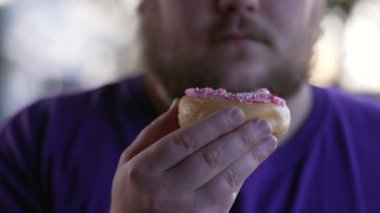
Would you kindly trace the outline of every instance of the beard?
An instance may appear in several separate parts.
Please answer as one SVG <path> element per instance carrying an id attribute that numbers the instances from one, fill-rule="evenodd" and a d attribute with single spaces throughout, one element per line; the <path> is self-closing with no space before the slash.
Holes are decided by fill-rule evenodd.
<path id="1" fill-rule="evenodd" d="M 249 60 L 251 56 L 248 54 L 237 54 L 232 56 L 226 55 L 220 58 L 214 58 L 207 47 L 210 42 L 217 40 L 220 35 L 227 31 L 234 25 L 239 25 L 240 28 L 254 37 L 261 39 L 261 41 L 270 47 L 276 48 L 275 39 L 271 37 L 271 29 L 260 22 L 255 21 L 245 17 L 238 18 L 230 16 L 223 17 L 208 29 L 208 37 L 207 42 L 201 39 L 193 41 L 181 35 L 174 36 L 162 30 L 159 20 L 153 11 L 144 17 L 140 17 L 140 28 L 139 32 L 142 44 L 141 59 L 148 72 L 158 79 L 168 94 L 172 98 L 183 96 L 186 88 L 195 87 L 199 87 L 224 88 L 229 91 L 234 92 L 242 92 L 253 91 L 258 88 L 264 87 L 269 89 L 272 92 L 286 99 L 294 95 L 307 80 L 309 75 L 309 63 L 312 53 L 312 49 L 314 42 L 310 37 L 303 38 L 309 40 L 302 45 L 294 45 L 300 48 L 292 48 L 293 52 L 282 53 L 281 58 L 273 58 L 270 65 L 265 67 L 259 71 L 261 75 L 254 76 L 256 71 L 245 65 L 244 71 L 236 71 L 232 68 L 227 70 L 224 61 L 234 61 L 237 63 Z"/>

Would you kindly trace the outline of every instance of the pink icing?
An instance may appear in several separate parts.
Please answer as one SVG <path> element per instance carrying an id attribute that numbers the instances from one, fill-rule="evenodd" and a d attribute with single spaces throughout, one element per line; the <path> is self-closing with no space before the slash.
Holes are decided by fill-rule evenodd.
<path id="1" fill-rule="evenodd" d="M 286 105 L 286 101 L 283 99 L 271 93 L 268 89 L 264 88 L 257 89 L 256 91 L 252 92 L 232 93 L 228 92 L 224 89 L 220 88 L 215 90 L 207 87 L 208 88 L 192 88 L 186 89 L 185 94 L 189 96 L 201 98 L 211 98 L 219 100 L 223 100 L 232 101 L 238 102 L 246 104 L 255 103 L 272 103 L 280 105 Z"/>

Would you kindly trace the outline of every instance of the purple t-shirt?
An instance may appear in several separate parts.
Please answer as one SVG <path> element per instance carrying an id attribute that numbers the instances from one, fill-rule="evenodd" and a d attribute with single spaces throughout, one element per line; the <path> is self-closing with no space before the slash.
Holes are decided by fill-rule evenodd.
<path id="1" fill-rule="evenodd" d="M 0 135 L 0 212 L 109 212 L 112 181 L 120 154 L 134 139 L 143 128 L 158 116 L 144 89 L 141 75 L 89 92 L 43 100 L 25 109 L 4 125 Z M 285 145 L 281 147 L 250 176 L 239 195 L 231 212 L 293 212 L 297 213 L 314 212 L 380 212 L 380 107 L 334 90 L 330 90 L 312 87 L 315 95 L 314 104 L 310 115 L 296 135 Z"/>

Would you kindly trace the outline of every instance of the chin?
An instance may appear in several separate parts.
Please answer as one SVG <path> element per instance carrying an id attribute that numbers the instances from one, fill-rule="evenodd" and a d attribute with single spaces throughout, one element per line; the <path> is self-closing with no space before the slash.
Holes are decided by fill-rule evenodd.
<path id="1" fill-rule="evenodd" d="M 262 82 L 266 82 L 266 79 L 270 77 L 268 69 L 265 69 L 264 66 L 260 66 L 259 63 L 251 64 L 253 63 L 237 63 L 235 64 L 229 64 L 221 68 L 220 73 L 224 73 L 221 75 L 225 75 L 221 78 L 221 87 L 225 88 L 234 92 L 241 92 L 254 90 L 262 86 Z"/>

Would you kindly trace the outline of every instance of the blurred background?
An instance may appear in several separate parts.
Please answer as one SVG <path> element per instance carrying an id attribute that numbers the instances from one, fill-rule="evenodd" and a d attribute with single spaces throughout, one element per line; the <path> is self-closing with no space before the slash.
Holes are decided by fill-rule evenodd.
<path id="1" fill-rule="evenodd" d="M 139 0 L 0 0 L 0 124 L 7 118 L 27 105 L 43 97 L 95 88 L 134 73 L 139 70 L 138 47 L 136 40 L 136 32 L 137 22 L 135 9 Z M 312 74 L 310 82 L 315 85 L 326 87 L 338 87 L 374 99 L 378 99 L 380 91 L 380 0 L 330 0 L 329 9 L 322 23 L 323 34 L 316 46 Z"/>

